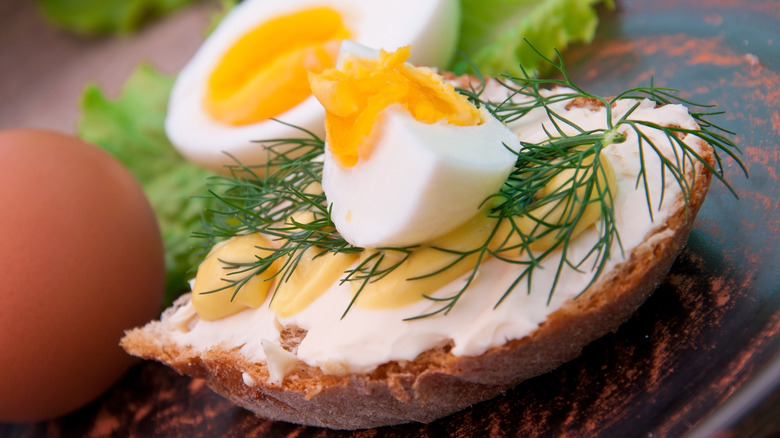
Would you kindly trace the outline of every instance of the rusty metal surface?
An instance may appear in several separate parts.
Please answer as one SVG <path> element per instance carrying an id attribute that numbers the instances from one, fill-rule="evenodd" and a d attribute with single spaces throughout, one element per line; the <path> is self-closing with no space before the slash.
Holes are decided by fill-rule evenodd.
<path id="1" fill-rule="evenodd" d="M 780 23 L 780 2 L 775 0 L 751 1 L 634 1 L 618 1 L 618 10 L 604 13 L 595 44 L 566 51 L 565 60 L 575 79 L 591 91 L 609 95 L 654 79 L 655 84 L 681 89 L 684 97 L 702 103 L 716 103 L 729 113 L 716 120 L 735 132 L 751 177 L 746 180 L 735 165 L 726 170 L 740 199 L 734 198 L 722 184 L 714 182 L 685 249 L 656 293 L 617 331 L 587 346 L 580 357 L 552 372 L 523 383 L 502 396 L 428 425 L 409 425 L 357 432 L 335 432 L 261 420 L 212 393 L 201 381 L 183 377 L 156 363 L 140 363 L 112 390 L 90 406 L 58 421 L 19 425 L 0 425 L 0 436 L 21 437 L 52 436 L 189 436 L 349 436 L 364 437 L 449 436 L 462 437 L 487 433 L 497 436 L 780 436 L 780 246 L 777 241 L 780 228 Z"/>

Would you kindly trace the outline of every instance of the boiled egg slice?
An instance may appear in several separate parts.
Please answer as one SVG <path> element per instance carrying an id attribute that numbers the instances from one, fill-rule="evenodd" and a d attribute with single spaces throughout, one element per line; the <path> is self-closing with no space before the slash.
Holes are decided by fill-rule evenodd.
<path id="1" fill-rule="evenodd" d="M 312 90 L 326 110 L 326 144 L 322 182 L 333 221 L 340 234 L 352 245 L 365 248 L 406 247 L 426 242 L 453 230 L 478 214 L 488 198 L 499 190 L 514 166 L 520 146 L 518 137 L 485 109 L 476 107 L 431 69 L 406 63 L 409 53 L 408 46 L 393 53 L 372 51 L 346 42 L 342 47 L 338 68 L 310 75 Z"/>
<path id="2" fill-rule="evenodd" d="M 460 16 L 459 2 L 448 0 L 398 0 L 394 1 L 338 0 L 244 0 L 228 13 L 178 76 L 170 96 L 165 128 L 168 137 L 181 154 L 196 164 L 217 171 L 226 171 L 225 165 L 235 165 L 237 160 L 245 165 L 263 165 L 269 154 L 257 141 L 301 137 L 306 135 L 289 124 L 323 135 L 323 108 L 311 94 L 307 78 L 307 71 L 320 72 L 335 65 L 341 41 L 346 38 L 390 50 L 409 44 L 414 46 L 410 59 L 418 64 L 446 66 L 454 52 Z"/>

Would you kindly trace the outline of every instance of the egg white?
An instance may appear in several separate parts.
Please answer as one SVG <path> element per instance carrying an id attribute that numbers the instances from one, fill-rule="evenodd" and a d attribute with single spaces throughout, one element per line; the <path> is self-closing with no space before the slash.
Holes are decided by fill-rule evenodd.
<path id="1" fill-rule="evenodd" d="M 284 2 L 264 0 L 245 0 L 229 12 L 178 76 L 171 93 L 165 125 L 166 134 L 172 143 L 185 158 L 203 167 L 222 172 L 226 171 L 225 166 L 236 164 L 236 160 L 245 165 L 262 165 L 268 160 L 268 152 L 256 141 L 286 138 L 300 138 L 306 134 L 286 124 L 306 129 L 321 137 L 324 135 L 324 109 L 312 95 L 289 110 L 275 117 L 284 123 L 271 120 L 240 126 L 231 126 L 212 119 L 203 109 L 203 102 L 209 76 L 223 55 L 242 36 L 267 20 L 308 8 L 328 6 L 340 12 L 353 40 L 366 45 L 391 51 L 405 45 L 412 45 L 410 62 L 433 66 L 446 66 L 454 52 L 460 19 L 459 2 L 451 0 L 398 0 L 392 1 L 372 0 L 289 0 Z"/>
<path id="2" fill-rule="evenodd" d="M 344 168 L 335 160 L 326 144 L 322 183 L 331 211 L 331 217 L 339 233 L 351 244 L 360 247 L 372 248 L 409 246 L 425 242 L 453 230 L 475 216 L 487 198 L 498 191 L 514 166 L 520 146 L 519 138 L 502 123 L 493 117 L 483 107 L 482 114 L 485 122 L 475 126 L 457 126 L 444 123 L 428 124 L 417 121 L 401 105 L 388 107 L 385 111 L 377 141 L 368 160 L 361 159 L 354 167 Z"/>

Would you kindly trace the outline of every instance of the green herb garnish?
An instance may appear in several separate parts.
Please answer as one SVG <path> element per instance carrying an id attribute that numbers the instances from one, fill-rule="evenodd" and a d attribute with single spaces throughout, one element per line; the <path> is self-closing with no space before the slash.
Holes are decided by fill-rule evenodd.
<path id="1" fill-rule="evenodd" d="M 614 192 L 607 182 L 610 169 L 602 153 L 608 145 L 625 141 L 626 132 L 634 131 L 640 140 L 640 170 L 636 185 L 644 184 L 649 212 L 664 199 L 651 199 L 641 145 L 645 145 L 661 159 L 662 168 L 675 178 L 687 207 L 693 183 L 687 178 L 696 163 L 701 163 L 734 193 L 724 175 L 723 160 L 731 157 L 746 172 L 739 158 L 739 149 L 729 137 L 732 133 L 709 121 L 708 117 L 720 112 L 689 112 L 699 125 L 696 130 L 629 119 L 638 104 L 613 121 L 612 104 L 620 100 L 649 98 L 660 104 L 683 103 L 692 109 L 709 107 L 678 98 L 674 89 L 651 86 L 632 88 L 612 98 L 605 98 L 588 93 L 572 82 L 559 56 L 557 62 L 544 58 L 563 79 L 539 79 L 524 71 L 518 76 L 503 76 L 500 80 L 515 98 L 496 103 L 481 99 L 482 86 L 460 90 L 476 103 L 487 107 L 502 121 L 509 122 L 521 118 L 533 109 L 542 109 L 554 128 L 546 132 L 549 138 L 538 143 L 523 143 L 514 170 L 499 192 L 485 201 L 489 218 L 494 221 L 494 228 L 482 244 L 466 251 L 434 248 L 455 256 L 451 264 L 416 279 L 436 275 L 468 258 L 474 262 L 465 285 L 449 297 L 425 297 L 441 305 L 433 311 L 410 319 L 422 318 L 449 312 L 467 290 L 482 262 L 490 256 L 518 266 L 517 277 L 496 306 L 522 281 L 530 285 L 540 262 L 553 254 L 560 257 L 548 300 L 553 297 L 561 272 L 568 267 L 592 272 L 590 284 L 597 280 L 610 258 L 615 242 L 621 247 L 613 209 Z M 260 141 L 269 153 L 269 163 L 259 168 L 236 164 L 230 177 L 215 177 L 210 180 L 210 192 L 219 207 L 208 212 L 208 225 L 200 235 L 214 240 L 249 232 L 261 232 L 283 243 L 269 258 L 258 259 L 255 272 L 263 270 L 282 257 L 285 264 L 280 277 L 282 282 L 296 267 L 299 255 L 312 248 L 320 254 L 331 252 L 361 252 L 366 250 L 349 245 L 336 231 L 322 191 L 313 189 L 321 180 L 324 141 L 308 131 L 303 138 Z M 345 313 L 349 310 L 366 284 L 379 280 L 399 267 L 416 247 L 402 248 L 379 248 L 343 276 L 341 281 L 357 281 L 361 285 Z M 583 129 L 553 109 L 552 103 L 582 98 L 606 109 L 606 128 L 592 130 Z M 598 210 L 598 239 L 585 255 L 574 256 L 568 250 L 578 231 L 576 226 L 589 208 Z M 674 157 L 667 158 L 641 128 L 658 128 L 678 149 Z M 714 167 L 681 139 L 684 133 L 697 136 L 712 146 L 715 159 Z M 538 195 L 556 177 L 565 181 L 559 189 Z M 308 221 L 285 220 L 305 212 L 311 215 Z M 558 94 L 549 94 L 542 90 L 555 86 L 568 89 Z M 544 238 L 552 241 L 541 251 L 533 245 Z"/>

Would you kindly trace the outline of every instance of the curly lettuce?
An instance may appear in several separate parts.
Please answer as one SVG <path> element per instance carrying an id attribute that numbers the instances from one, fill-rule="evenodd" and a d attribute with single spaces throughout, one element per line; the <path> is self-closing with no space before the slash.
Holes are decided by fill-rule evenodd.
<path id="1" fill-rule="evenodd" d="M 598 22 L 597 6 L 602 3 L 611 9 L 614 3 L 610 0 L 461 0 L 463 12 L 458 49 L 468 58 L 459 60 L 450 68 L 457 73 L 471 72 L 474 67 L 485 76 L 495 76 L 506 72 L 520 77 L 524 69 L 527 74 L 545 74 L 546 64 L 534 50 L 549 58 L 555 57 L 555 50 L 562 51 L 572 43 L 588 43 L 592 41 Z"/>

